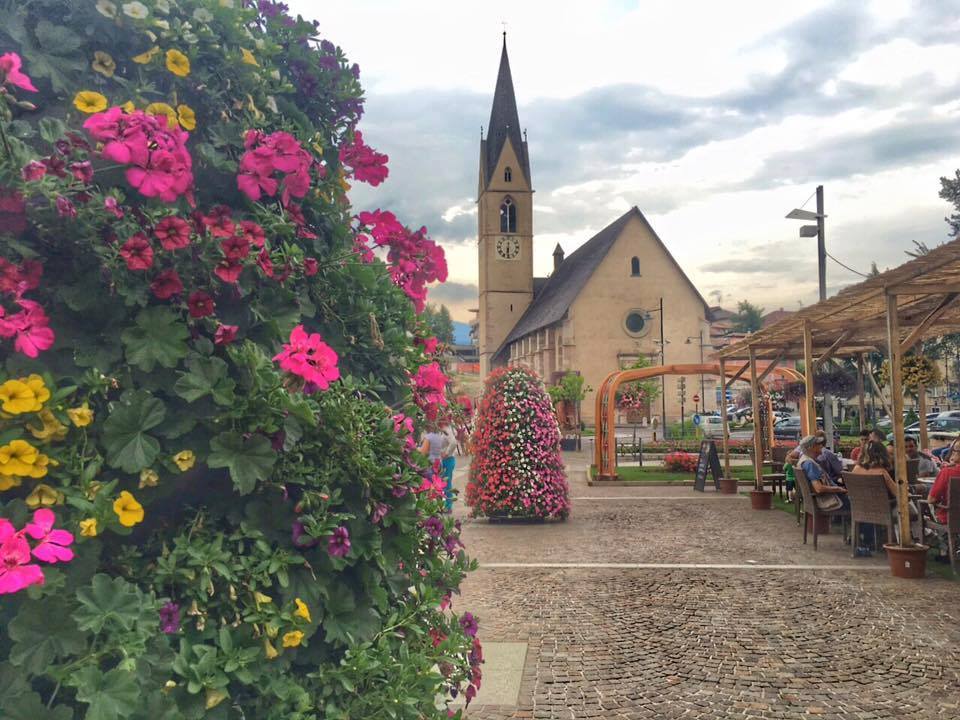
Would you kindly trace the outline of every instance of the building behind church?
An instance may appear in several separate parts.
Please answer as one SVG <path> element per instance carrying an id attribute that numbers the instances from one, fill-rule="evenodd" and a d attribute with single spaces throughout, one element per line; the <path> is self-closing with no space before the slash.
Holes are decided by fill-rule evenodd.
<path id="1" fill-rule="evenodd" d="M 659 364 L 697 363 L 712 353 L 709 307 L 640 210 L 634 206 L 567 256 L 559 245 L 555 248 L 553 270 L 547 278 L 533 277 L 533 188 L 526 134 L 521 132 L 505 38 L 490 118 L 480 149 L 478 196 L 479 309 L 477 330 L 481 377 L 500 365 L 521 364 L 536 370 L 550 384 L 568 371 L 582 374 L 591 388 L 598 388 L 606 375 L 643 357 Z M 686 415 L 694 411 L 693 395 L 702 393 L 699 408 L 716 409 L 717 378 L 710 376 L 686 375 Z M 664 379 L 667 422 L 680 420 L 679 377 L 669 376 Z M 589 392 L 581 413 L 587 424 L 594 422 L 594 391 Z M 649 417 L 661 417 L 663 402 L 658 397 L 649 409 Z"/>

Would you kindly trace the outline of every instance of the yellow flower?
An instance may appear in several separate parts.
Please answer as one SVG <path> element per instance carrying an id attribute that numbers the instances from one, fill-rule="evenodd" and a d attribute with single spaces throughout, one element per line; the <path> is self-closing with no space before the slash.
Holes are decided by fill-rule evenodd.
<path id="1" fill-rule="evenodd" d="M 311 622 L 311 617 L 310 613 L 309 608 L 300 598 L 295 598 L 295 602 L 297 609 L 293 614 L 304 619 L 309 623 Z"/>
<path id="2" fill-rule="evenodd" d="M 136 109 L 134 103 L 129 100 L 120 106 L 126 113 L 132 113 Z"/>
<path id="3" fill-rule="evenodd" d="M 173 458 L 174 462 L 183 473 L 193 467 L 196 461 L 193 451 L 189 450 L 183 450 L 174 455 Z"/>
<path id="4" fill-rule="evenodd" d="M 68 430 L 67 426 L 61 423 L 57 417 L 48 409 L 42 409 L 38 416 L 43 426 L 39 428 L 33 425 L 27 425 L 27 428 L 35 438 L 42 441 L 53 440 L 61 440 L 65 438 Z"/>
<path id="5" fill-rule="evenodd" d="M 155 56 L 160 53 L 160 49 L 157 45 L 131 59 L 136 63 L 141 64 L 149 64 Z"/>
<path id="6" fill-rule="evenodd" d="M 0 492 L 2 492 L 13 488 L 18 487 L 22 484 L 22 480 L 18 477 L 14 476 L 8 476 L 0 474 Z"/>
<path id="7" fill-rule="evenodd" d="M 265 637 L 263 643 L 264 641 L 264 649 L 265 655 L 268 660 L 272 660 L 279 656 L 279 653 L 272 644 L 269 639 Z"/>
<path id="8" fill-rule="evenodd" d="M 102 484 L 97 481 L 91 481 L 85 494 L 88 500 L 93 500 L 102 488 Z"/>
<path id="9" fill-rule="evenodd" d="M 0 447 L 0 476 L 7 476 L 41 478 L 47 474 L 47 466 L 50 462 L 49 458 L 41 453 L 27 441 L 17 439 L 12 441 L 8 444 Z"/>
<path id="10" fill-rule="evenodd" d="M 144 510 L 131 493 L 127 491 L 122 491 L 120 495 L 113 503 L 113 509 L 119 519 L 120 524 L 126 527 L 131 527 L 143 521 L 144 517 Z"/>
<path id="11" fill-rule="evenodd" d="M 221 689 L 207 688 L 205 696 L 205 709 L 209 710 L 215 707 L 228 697 L 228 694 Z"/>
<path id="12" fill-rule="evenodd" d="M 154 487 L 158 485 L 159 476 L 157 472 L 151 469 L 145 469 L 140 472 L 139 488 L 142 489 L 146 487 Z"/>
<path id="13" fill-rule="evenodd" d="M 186 130 L 191 131 L 195 129 L 196 125 L 196 118 L 194 110 L 185 104 L 179 104 L 177 108 L 178 119 L 181 126 Z"/>
<path id="14" fill-rule="evenodd" d="M 108 78 L 113 77 L 116 69 L 116 64 L 112 56 L 105 52 L 97 50 L 94 54 L 94 59 L 91 65 L 92 69 Z"/>
<path id="15" fill-rule="evenodd" d="M 298 630 L 284 633 L 282 640 L 282 646 L 286 648 L 291 648 L 300 646 L 305 634 Z"/>
<path id="16" fill-rule="evenodd" d="M 150 115 L 166 115 L 168 128 L 175 128 L 178 123 L 178 119 L 176 111 L 168 103 L 157 102 L 146 105 L 145 112 Z"/>
<path id="17" fill-rule="evenodd" d="M 27 497 L 25 501 L 28 507 L 33 508 L 52 506 L 63 502 L 64 497 L 62 493 L 45 484 L 39 483 Z"/>
<path id="18" fill-rule="evenodd" d="M 190 72 L 190 62 L 188 57 L 181 52 L 175 49 L 171 49 L 166 52 L 166 67 L 170 72 L 179 77 L 186 77 Z"/>
<path id="19" fill-rule="evenodd" d="M 80 521 L 79 525 L 80 531 L 80 535 L 84 537 L 96 537 L 98 532 L 97 523 L 96 518 L 89 518 Z"/>
<path id="20" fill-rule="evenodd" d="M 0 407 L 5 412 L 11 415 L 16 415 L 28 412 L 38 412 L 42 407 L 43 402 L 50 398 L 50 393 L 45 387 L 41 378 L 37 375 L 32 375 L 27 378 L 13 379 L 7 381 L 0 385 Z"/>
<path id="21" fill-rule="evenodd" d="M 101 94 L 93 91 L 81 91 L 76 94 L 73 102 L 74 106 L 83 113 L 89 114 L 101 112 L 107 108 L 108 104 L 107 98 Z"/>
<path id="22" fill-rule="evenodd" d="M 84 402 L 80 407 L 67 410 L 67 414 L 71 422 L 77 427 L 84 427 L 92 423 L 94 416 L 93 411 L 89 409 L 87 402 Z"/>
<path id="23" fill-rule="evenodd" d="M 240 48 L 243 63 L 259 67 L 259 65 L 255 57 L 252 52 L 244 48 Z"/>
<path id="24" fill-rule="evenodd" d="M 269 604 L 273 602 L 271 597 L 262 593 L 258 591 L 254 591 L 254 599 L 258 609 L 261 604 Z"/>

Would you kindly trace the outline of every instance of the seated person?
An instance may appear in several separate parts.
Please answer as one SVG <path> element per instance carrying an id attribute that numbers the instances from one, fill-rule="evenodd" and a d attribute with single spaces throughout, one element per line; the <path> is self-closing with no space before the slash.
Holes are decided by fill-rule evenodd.
<path id="1" fill-rule="evenodd" d="M 842 460 L 833 451 L 826 447 L 826 435 L 824 431 L 820 430 L 815 433 L 816 437 L 821 440 L 822 446 L 822 450 L 817 460 L 822 469 L 826 472 L 834 483 L 843 486 L 842 476 L 843 466 Z"/>
<path id="2" fill-rule="evenodd" d="M 859 445 L 852 450 L 850 457 L 852 460 L 857 461 L 860 457 L 870 439 L 871 431 L 865 429 L 860 431 L 859 438 Z"/>
<path id="3" fill-rule="evenodd" d="M 948 462 L 939 472 L 927 498 L 929 503 L 934 506 L 936 519 L 941 523 L 946 523 L 948 519 L 947 507 L 948 491 L 951 479 L 960 476 L 960 442 L 955 441 L 952 445 Z"/>
<path id="4" fill-rule="evenodd" d="M 933 459 L 928 455 L 920 451 L 916 439 L 910 435 L 905 438 L 904 447 L 908 459 L 914 459 L 918 460 L 918 477 L 931 477 L 937 474 L 937 468 Z"/>
<path id="5" fill-rule="evenodd" d="M 934 456 L 938 457 L 945 464 L 949 464 L 951 455 L 954 447 L 957 447 L 960 441 L 954 440 L 947 443 L 941 447 L 934 450 L 933 451 Z"/>
<path id="6" fill-rule="evenodd" d="M 850 506 L 846 493 L 846 489 L 834 482 L 818 463 L 817 459 L 822 453 L 824 448 L 823 439 L 814 435 L 810 435 L 803 438 L 800 442 L 800 449 L 802 453 L 799 464 L 810 483 L 810 488 L 814 495 L 827 495 L 834 494 L 839 495 L 843 510 L 849 510 Z"/>
<path id="7" fill-rule="evenodd" d="M 880 430 L 874 429 L 869 432 L 869 439 L 876 442 L 885 443 L 886 441 L 886 436 Z"/>
<path id="8" fill-rule="evenodd" d="M 859 474 L 877 475 L 881 477 L 891 497 L 896 499 L 898 490 L 895 482 L 892 477 L 893 470 L 891 462 L 885 446 L 881 443 L 869 441 L 852 472 Z"/>

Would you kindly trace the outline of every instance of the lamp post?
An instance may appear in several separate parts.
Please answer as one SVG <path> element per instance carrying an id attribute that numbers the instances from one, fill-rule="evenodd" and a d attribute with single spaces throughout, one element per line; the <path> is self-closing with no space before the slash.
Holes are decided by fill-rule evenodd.
<path id="1" fill-rule="evenodd" d="M 693 340 L 697 340 L 699 345 L 700 355 L 700 364 L 702 365 L 704 361 L 703 348 L 706 347 L 714 347 L 712 344 L 703 342 L 703 331 L 700 329 L 698 336 L 688 336 L 685 341 L 685 344 L 691 344 Z M 704 377 L 702 371 L 700 374 L 700 382 L 701 388 L 700 395 L 704 413 L 706 410 L 706 399 Z"/>
<path id="2" fill-rule="evenodd" d="M 826 273 L 825 228 L 824 193 L 823 186 L 819 185 L 816 189 L 816 212 L 795 208 L 786 215 L 786 219 L 791 219 L 807 221 L 815 221 L 817 225 L 806 225 L 801 227 L 799 232 L 800 238 L 811 237 L 817 237 L 819 300 L 826 300 Z M 824 430 L 829 444 L 833 446 L 833 422 L 832 399 L 830 393 L 824 393 Z M 807 388 L 807 392 L 813 392 L 815 388 Z M 812 428 L 816 429 L 816 423 L 814 419 Z"/>
<path id="3" fill-rule="evenodd" d="M 659 353 L 661 366 L 665 365 L 665 346 L 670 341 L 666 341 L 664 337 L 664 322 L 663 299 L 662 296 L 659 300 L 659 305 L 658 309 L 648 310 L 644 311 L 648 320 L 652 312 L 659 312 L 660 326 L 660 337 L 659 341 L 653 341 L 660 346 Z M 664 438 L 666 438 L 666 411 L 665 398 L 666 394 L 665 383 L 665 376 L 661 374 L 661 390 L 662 412 L 661 419 Z"/>

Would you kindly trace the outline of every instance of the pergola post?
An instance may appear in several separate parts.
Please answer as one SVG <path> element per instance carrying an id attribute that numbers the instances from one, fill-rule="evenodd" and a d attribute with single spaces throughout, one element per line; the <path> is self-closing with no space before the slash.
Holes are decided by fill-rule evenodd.
<path id="1" fill-rule="evenodd" d="M 752 346 L 749 350 L 749 358 L 754 434 L 754 455 L 755 489 L 763 490 L 763 483 L 762 472 L 764 457 L 764 450 L 762 441 L 759 382 L 757 377 L 756 352 Z"/>
<path id="2" fill-rule="evenodd" d="M 806 424 L 804 435 L 810 435 L 816 432 L 816 411 L 814 377 L 814 359 L 813 354 L 812 331 L 809 321 L 804 321 L 802 329 L 803 339 L 804 363 L 805 390 Z"/>
<path id="3" fill-rule="evenodd" d="M 929 446 L 929 438 L 926 417 L 927 413 L 926 394 L 926 389 L 924 384 L 920 383 L 918 387 L 919 402 L 920 442 L 920 449 L 927 449 Z"/>
<path id="4" fill-rule="evenodd" d="M 725 369 L 725 361 L 722 355 L 719 359 L 719 365 L 721 392 L 722 443 L 724 458 L 724 478 L 731 478 L 730 465 L 728 416 L 726 409 L 726 397 L 727 381 Z"/>
<path id="5" fill-rule="evenodd" d="M 904 448 L 903 392 L 902 377 L 901 348 L 897 295 L 889 294 L 886 297 L 886 316 L 888 341 L 891 396 L 892 427 L 894 438 L 895 471 L 898 491 L 897 501 L 899 517 L 900 544 L 903 548 L 913 546 L 910 524 L 907 473 L 907 460 Z"/>
<path id="6" fill-rule="evenodd" d="M 862 431 L 866 428 L 865 407 L 865 391 L 863 379 L 864 371 L 864 362 L 863 353 L 857 355 L 857 378 L 856 389 L 858 397 L 858 406 L 859 430 Z"/>

